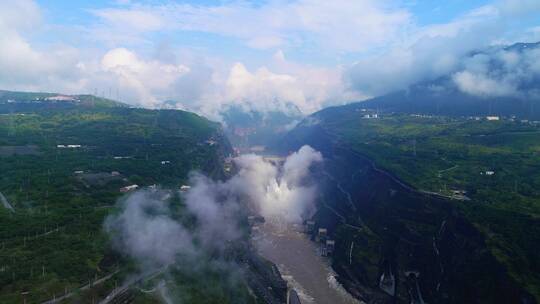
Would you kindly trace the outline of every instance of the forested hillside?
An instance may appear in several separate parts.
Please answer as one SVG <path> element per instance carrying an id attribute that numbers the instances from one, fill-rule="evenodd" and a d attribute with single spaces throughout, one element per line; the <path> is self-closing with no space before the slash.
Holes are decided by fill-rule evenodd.
<path id="1" fill-rule="evenodd" d="M 540 179 L 540 125 L 525 120 L 505 119 L 490 121 L 485 119 L 397 114 L 356 109 L 346 106 L 327 109 L 311 116 L 290 133 L 285 141 L 287 150 L 307 143 L 324 152 L 326 171 L 320 179 L 327 186 L 324 203 L 316 219 L 333 230 L 340 251 L 334 265 L 353 282 L 362 282 L 361 286 L 377 286 L 382 274 L 395 276 L 398 297 L 407 299 L 411 271 L 419 271 L 419 286 L 424 299 L 428 302 L 505 303 L 528 299 L 517 291 L 520 287 L 538 299 L 540 295 L 539 243 Z M 360 289 L 360 294 L 369 295 L 366 300 L 377 298 L 378 292 Z M 490 296 L 496 289 L 498 297 Z"/>
<path id="2" fill-rule="evenodd" d="M 187 181 L 188 173 L 193 170 L 200 170 L 216 178 L 223 177 L 222 159 L 231 151 L 228 142 L 222 136 L 220 126 L 192 113 L 180 111 L 135 109 L 122 106 L 115 102 L 92 97 L 78 96 L 78 101 L 35 101 L 51 94 L 2 93 L 0 104 L 0 187 L 2 202 L 0 209 L 0 303 L 21 303 L 24 296 L 31 304 L 53 299 L 113 274 L 116 278 L 105 281 L 99 287 L 77 292 L 71 299 L 90 303 L 121 282 L 123 273 L 129 263 L 109 248 L 107 237 L 102 230 L 103 219 L 113 211 L 117 199 L 134 188 L 123 187 L 136 185 L 140 188 L 156 185 L 177 189 Z"/>

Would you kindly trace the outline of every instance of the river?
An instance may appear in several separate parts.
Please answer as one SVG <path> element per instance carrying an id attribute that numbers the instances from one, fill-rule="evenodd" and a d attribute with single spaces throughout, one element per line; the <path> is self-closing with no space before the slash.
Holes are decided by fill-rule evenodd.
<path id="1" fill-rule="evenodd" d="M 289 225 L 272 223 L 267 221 L 267 222 L 256 227 L 253 232 L 253 242 L 261 255 L 277 265 L 284 279 L 288 282 L 289 286 L 296 290 L 303 304 L 323 304 L 327 303 L 338 304 L 344 304 L 361 303 L 346 292 L 344 288 L 338 284 L 335 278 L 335 274 L 330 266 L 329 260 L 320 256 L 318 244 L 309 240 L 305 234 L 301 232 L 303 228 L 301 225 Z"/>

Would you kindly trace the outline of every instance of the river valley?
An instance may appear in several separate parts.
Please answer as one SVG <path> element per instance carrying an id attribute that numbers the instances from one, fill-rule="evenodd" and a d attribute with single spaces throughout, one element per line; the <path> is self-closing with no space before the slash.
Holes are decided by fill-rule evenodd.
<path id="1" fill-rule="evenodd" d="M 318 243 L 311 241 L 303 231 L 303 225 L 287 225 L 268 221 L 255 227 L 253 234 L 253 242 L 260 254 L 277 265 L 283 277 L 287 281 L 289 286 L 297 291 L 302 303 L 311 304 L 333 303 L 338 304 L 346 304 L 361 303 L 346 292 L 344 288 L 336 281 L 335 274 L 331 268 L 329 259 L 321 257 Z"/>

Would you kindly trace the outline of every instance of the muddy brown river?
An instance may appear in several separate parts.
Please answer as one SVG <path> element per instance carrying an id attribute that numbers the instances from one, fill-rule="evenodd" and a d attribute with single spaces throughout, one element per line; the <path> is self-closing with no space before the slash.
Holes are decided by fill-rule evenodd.
<path id="1" fill-rule="evenodd" d="M 254 228 L 253 235 L 253 242 L 260 254 L 277 265 L 284 279 L 288 282 L 289 286 L 296 290 L 303 304 L 324 304 L 328 303 L 337 304 L 343 304 L 362 303 L 350 296 L 345 290 L 335 279 L 335 274 L 331 269 L 329 260 L 320 256 L 320 250 L 318 244 L 309 240 L 306 235 L 302 232 L 303 227 L 300 225 L 289 225 L 274 223 L 268 221 Z"/>

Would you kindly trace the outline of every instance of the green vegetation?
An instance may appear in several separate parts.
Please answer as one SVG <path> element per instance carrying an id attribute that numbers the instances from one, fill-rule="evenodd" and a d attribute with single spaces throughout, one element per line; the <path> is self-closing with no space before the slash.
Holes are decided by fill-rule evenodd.
<path id="1" fill-rule="evenodd" d="M 192 270 L 186 265 L 177 269 L 172 269 L 165 275 L 160 275 L 153 279 L 146 281 L 142 288 L 138 288 L 135 294 L 135 303 L 161 303 L 159 294 L 161 289 L 166 296 L 180 303 L 201 304 L 223 304 L 227 303 L 244 304 L 253 304 L 257 303 L 255 298 L 249 293 L 247 285 L 243 277 L 240 272 L 234 274 L 232 270 L 222 265 L 223 269 L 208 265 L 217 264 L 210 256 L 208 260 L 198 266 L 204 265 L 202 269 Z"/>
<path id="2" fill-rule="evenodd" d="M 8 102 L 9 100 L 18 101 L 33 101 L 46 98 L 49 97 L 54 96 L 57 94 L 51 93 L 46 93 L 28 92 L 24 92 L 6 91 L 0 90 L 0 102 Z"/>
<path id="3" fill-rule="evenodd" d="M 362 111 L 348 111 L 336 119 L 323 111 L 320 116 L 324 121 L 323 126 L 327 132 L 349 147 L 373 160 L 378 167 L 390 172 L 416 188 L 454 198 L 455 203 L 465 215 L 486 237 L 488 246 L 496 258 L 506 266 L 512 276 L 539 300 L 540 297 L 540 126 L 507 120 L 491 121 L 441 117 L 423 117 L 408 115 L 389 115 L 379 119 L 365 119 Z M 465 190 L 465 197 L 456 194 L 453 190 Z"/>
<path id="4" fill-rule="evenodd" d="M 14 213 L 0 204 L 0 303 L 22 303 L 22 292 L 29 291 L 26 297 L 29 302 L 36 303 L 57 297 L 86 284 L 96 278 L 101 278 L 113 272 L 124 260 L 109 249 L 107 236 L 102 232 L 103 219 L 112 211 L 116 200 L 122 195 L 118 189 L 128 185 L 148 186 L 158 184 L 176 188 L 187 180 L 189 171 L 201 170 L 217 178 L 222 172 L 221 159 L 228 150 L 228 146 L 221 136 L 219 125 L 191 113 L 181 111 L 132 109 L 125 107 L 110 107 L 103 102 L 68 107 L 36 105 L 23 111 L 5 110 L 11 104 L 0 104 L 0 121 L 0 191 L 14 208 Z M 72 297 L 73 302 L 83 298 L 85 303 L 92 299 L 83 294 L 105 294 L 114 284 L 109 279 L 99 291 L 94 290 Z M 61 147 L 57 145 L 81 145 L 73 148 Z M 98 99 L 80 96 L 81 101 Z M 24 99 L 44 97 L 31 95 Z M 6 95 L 0 95 L 0 99 L 7 99 Z"/>

